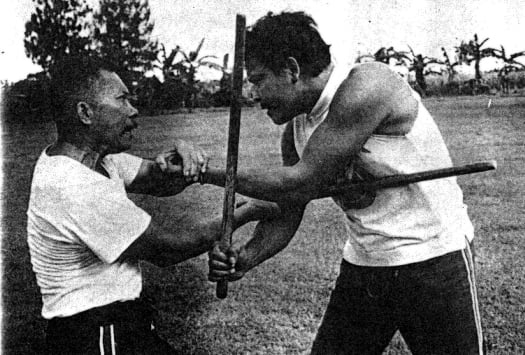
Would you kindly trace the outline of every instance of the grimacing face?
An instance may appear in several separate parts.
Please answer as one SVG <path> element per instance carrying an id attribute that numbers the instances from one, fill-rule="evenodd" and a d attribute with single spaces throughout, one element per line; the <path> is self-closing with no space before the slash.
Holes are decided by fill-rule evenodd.
<path id="1" fill-rule="evenodd" d="M 261 64 L 255 61 L 249 61 L 247 68 L 248 79 L 253 85 L 253 89 L 256 96 L 260 101 L 261 109 L 267 110 L 267 115 L 272 119 L 274 123 L 280 125 L 289 121 L 301 113 L 298 109 L 300 105 L 297 105 L 298 93 L 294 84 L 293 85 L 291 74 L 285 70 L 278 74 Z"/>
<path id="2" fill-rule="evenodd" d="M 109 153 L 116 153 L 128 150 L 131 146 L 133 138 L 132 131 L 137 127 L 136 118 L 139 112 L 129 102 L 129 92 L 127 88 L 120 78 L 116 73 L 102 70 L 100 74 L 100 78 L 96 81 L 96 91 L 92 107 L 94 115 L 92 128 L 96 137 L 97 143 L 108 148 Z"/>

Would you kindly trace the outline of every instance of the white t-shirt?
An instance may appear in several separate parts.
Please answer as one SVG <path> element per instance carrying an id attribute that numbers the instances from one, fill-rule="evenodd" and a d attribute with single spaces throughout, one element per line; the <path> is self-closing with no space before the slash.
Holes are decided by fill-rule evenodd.
<path id="1" fill-rule="evenodd" d="M 102 164 L 109 174 L 109 178 L 91 170 L 77 161 L 66 156 L 48 156 L 44 150 L 35 166 L 27 215 L 28 242 L 32 264 L 43 299 L 42 316 L 47 319 L 73 315 L 86 310 L 119 301 L 133 300 L 139 297 L 142 289 L 142 278 L 138 263 L 121 262 L 117 260 L 124 250 L 145 231 L 152 218 L 128 198 L 125 189 L 137 175 L 142 159 L 128 154 L 107 155 Z"/>

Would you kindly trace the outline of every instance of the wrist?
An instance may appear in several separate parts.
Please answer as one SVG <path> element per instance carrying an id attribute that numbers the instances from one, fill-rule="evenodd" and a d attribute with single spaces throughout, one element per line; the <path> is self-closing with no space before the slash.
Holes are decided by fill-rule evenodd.
<path id="1" fill-rule="evenodd" d="M 241 271 L 244 273 L 248 272 L 250 270 L 256 266 L 253 262 L 253 258 L 250 259 L 248 251 L 246 249 L 246 245 L 244 245 L 239 248 L 238 247 L 237 256 L 237 261 L 236 266 L 237 270 Z"/>
<path id="2" fill-rule="evenodd" d="M 207 170 L 206 172 L 202 172 L 199 174 L 198 181 L 201 185 L 208 184 L 209 184 L 209 175 Z"/>

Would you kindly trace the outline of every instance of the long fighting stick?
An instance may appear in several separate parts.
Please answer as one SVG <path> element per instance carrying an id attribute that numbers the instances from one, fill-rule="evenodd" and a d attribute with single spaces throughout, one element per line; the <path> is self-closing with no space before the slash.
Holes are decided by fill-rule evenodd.
<path id="1" fill-rule="evenodd" d="M 237 14 L 236 19 L 236 26 L 235 49 L 233 73 L 232 96 L 231 95 L 229 129 L 226 168 L 225 195 L 223 208 L 222 231 L 222 237 L 219 243 L 219 248 L 224 251 L 228 249 L 231 243 L 231 239 L 233 233 L 236 177 L 238 156 L 238 150 L 240 129 L 241 107 L 244 64 L 245 40 L 245 34 L 246 20 L 244 15 Z M 216 294 L 218 298 L 223 299 L 227 296 L 228 286 L 227 281 L 221 281 L 217 283 Z"/>
<path id="2" fill-rule="evenodd" d="M 410 174 L 404 174 L 394 175 L 378 178 L 374 180 L 357 183 L 348 183 L 330 187 L 320 192 L 317 198 L 322 198 L 344 193 L 348 193 L 354 191 L 372 191 L 384 188 L 390 188 L 404 186 L 414 183 L 424 181 L 474 173 L 492 170 L 496 169 L 496 161 L 485 161 L 455 167 L 445 168 L 418 172 Z"/>

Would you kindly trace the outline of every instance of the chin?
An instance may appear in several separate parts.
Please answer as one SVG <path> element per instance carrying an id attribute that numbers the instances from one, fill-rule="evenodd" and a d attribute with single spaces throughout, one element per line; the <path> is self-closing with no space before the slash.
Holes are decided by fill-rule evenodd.
<path id="1" fill-rule="evenodd" d="M 279 125 L 285 124 L 286 123 L 290 121 L 290 120 L 294 118 L 292 117 L 289 118 L 284 115 L 274 111 L 270 113 L 267 112 L 267 114 L 274 123 L 274 124 Z"/>
<path id="2" fill-rule="evenodd" d="M 111 154 L 117 154 L 128 150 L 131 149 L 131 144 L 123 143 L 122 143 L 117 146 L 113 147 L 111 150 Z"/>

